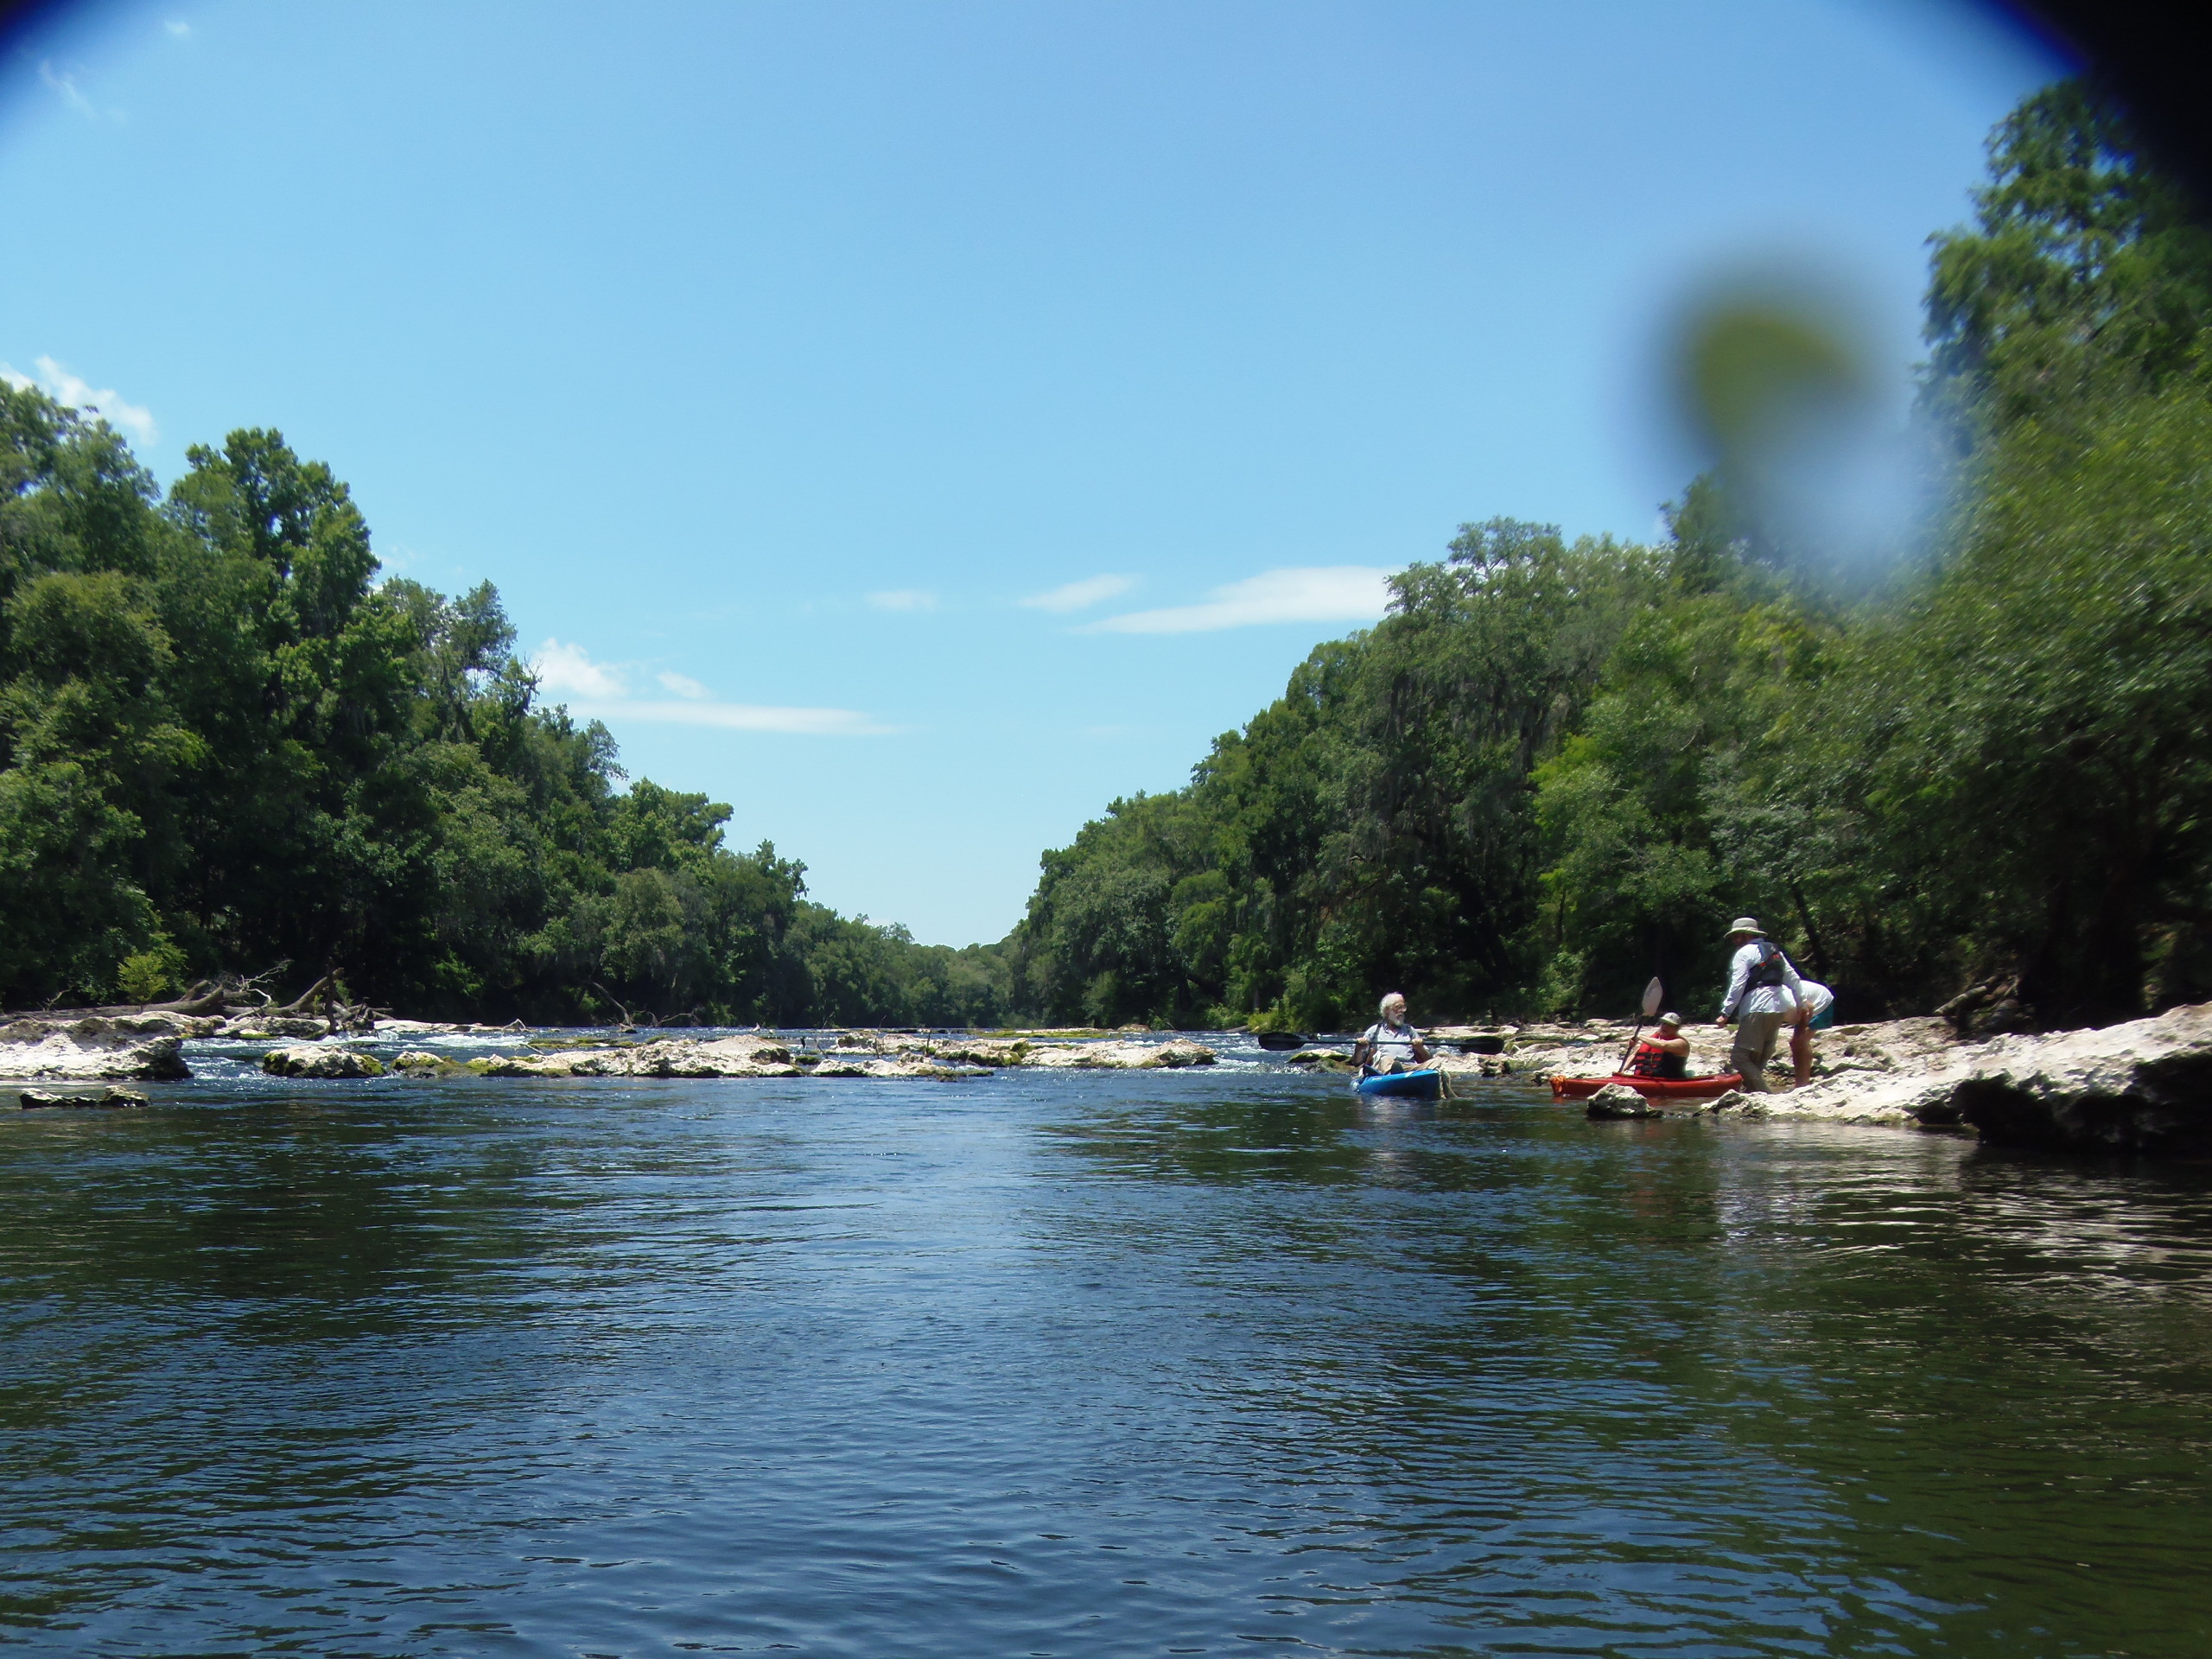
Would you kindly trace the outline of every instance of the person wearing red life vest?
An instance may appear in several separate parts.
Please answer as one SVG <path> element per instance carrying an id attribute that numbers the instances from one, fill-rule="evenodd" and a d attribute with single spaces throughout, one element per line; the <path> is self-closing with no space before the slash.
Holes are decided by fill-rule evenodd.
<path id="1" fill-rule="evenodd" d="M 1668 1013 L 1659 1015 L 1654 1035 L 1640 1039 L 1627 1067 L 1630 1075 L 1657 1079 L 1680 1079 L 1687 1077 L 1690 1040 L 1681 1033 L 1681 1019 L 1678 1014 Z"/>

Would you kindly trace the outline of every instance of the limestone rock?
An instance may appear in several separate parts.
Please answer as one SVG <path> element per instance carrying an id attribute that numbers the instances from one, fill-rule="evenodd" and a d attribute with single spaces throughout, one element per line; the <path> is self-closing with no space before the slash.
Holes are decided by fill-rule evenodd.
<path id="1" fill-rule="evenodd" d="M 1585 1116 L 1592 1120 L 1625 1120 L 1663 1117 L 1666 1114 L 1662 1109 L 1648 1101 L 1634 1089 L 1625 1084 L 1608 1084 L 1588 1098 Z"/>
<path id="2" fill-rule="evenodd" d="M 711 1040 L 674 1039 L 655 1039 L 620 1052 L 626 1056 L 625 1075 L 679 1077 L 784 1077 L 800 1075 L 789 1046 L 771 1037 L 748 1034 Z"/>
<path id="3" fill-rule="evenodd" d="M 563 1077 L 627 1075 L 625 1050 L 611 1046 L 494 1057 L 470 1063 L 472 1068 L 486 1076 L 502 1077 Z"/>
<path id="4" fill-rule="evenodd" d="M 1178 1039 L 1157 1045 L 1129 1041 L 1044 1044 L 1035 1046 L 1023 1064 L 1049 1069 L 1179 1069 L 1214 1065 L 1217 1059 L 1211 1047 L 1188 1039 Z"/>
<path id="5" fill-rule="evenodd" d="M 1995 1039 L 1974 1052 L 1946 1101 L 1922 1121 L 1939 1120 L 1945 1108 L 1992 1143 L 2050 1147 L 2077 1150 L 2201 1155 L 2212 1152 L 2212 1004 L 2202 1004 L 2106 1028 Z"/>
<path id="6" fill-rule="evenodd" d="M 38 1018 L 21 1019 L 0 1030 L 0 1078 L 34 1080 L 177 1079 L 191 1075 L 181 1056 L 181 1040 L 169 1016 L 84 1017 L 65 1024 Z"/>
<path id="7" fill-rule="evenodd" d="M 53 1092 L 33 1089 L 22 1090 L 18 1103 L 21 1109 L 123 1108 L 143 1107 L 148 1104 L 148 1097 L 139 1091 L 111 1086 L 98 1095 Z"/>
<path id="8" fill-rule="evenodd" d="M 1189 1040 L 1178 1040 L 1161 1045 L 1147 1057 L 1139 1061 L 1137 1065 L 1145 1069 L 1181 1069 L 1197 1066 L 1207 1066 L 1217 1063 L 1213 1050 L 1203 1044 Z"/>
<path id="9" fill-rule="evenodd" d="M 1439 1050 L 1427 1065 L 1455 1076 L 1471 1076 L 1486 1077 L 1514 1075 L 1517 1063 L 1499 1055 L 1445 1052 Z"/>
<path id="10" fill-rule="evenodd" d="M 272 1076 L 304 1079 L 342 1079 L 384 1076 L 385 1067 L 374 1057 L 346 1048 L 315 1045 L 300 1045 L 270 1050 L 261 1057 L 262 1071 Z"/>
<path id="11" fill-rule="evenodd" d="M 660 1039 L 635 1045 L 578 1048 L 499 1058 L 485 1067 L 486 1074 L 496 1077 L 785 1077 L 802 1075 L 788 1046 L 771 1036 L 748 1034 L 715 1039 Z"/>
<path id="12" fill-rule="evenodd" d="M 855 1062 L 841 1062 L 824 1065 L 814 1075 L 950 1081 L 992 1076 L 991 1070 L 982 1066 L 939 1064 L 917 1058 L 905 1057 Z"/>
<path id="13" fill-rule="evenodd" d="M 911 1049 L 894 1047 L 889 1051 L 894 1053 L 904 1052 L 921 1054 L 944 1064 L 973 1067 L 1000 1068 L 1025 1065 L 1037 1046 L 1032 1040 L 1019 1037 L 1008 1039 L 999 1039 L 961 1038 L 934 1039 L 913 1045 Z"/>
<path id="14" fill-rule="evenodd" d="M 1925 1027 L 1942 1028 L 1940 1021 L 1902 1021 L 1822 1035 L 1844 1039 L 1842 1055 L 1824 1056 L 1823 1076 L 1806 1088 L 1764 1097 L 1767 1116 L 1929 1127 L 1969 1126 L 1989 1142 L 2085 1150 L 2192 1154 L 2212 1152 L 2212 1003 L 2098 1029 L 1999 1036 L 1980 1044 L 1935 1039 Z"/>
<path id="15" fill-rule="evenodd" d="M 289 1015 L 268 1015 L 248 1014 L 226 1020 L 215 1034 L 230 1040 L 271 1040 L 280 1039 L 315 1039 L 331 1034 L 331 1023 L 320 1017 Z"/>
<path id="16" fill-rule="evenodd" d="M 1762 1117 L 1770 1115 L 1769 1102 L 1772 1096 L 1737 1090 L 1731 1090 L 1705 1103 L 1703 1109 L 1713 1114 L 1732 1112 L 1745 1117 Z"/>

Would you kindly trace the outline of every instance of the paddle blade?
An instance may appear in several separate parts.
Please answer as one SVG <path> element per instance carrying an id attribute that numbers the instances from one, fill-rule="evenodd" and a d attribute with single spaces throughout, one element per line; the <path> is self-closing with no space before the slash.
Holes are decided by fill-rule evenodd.
<path id="1" fill-rule="evenodd" d="M 1656 975 L 1646 986 L 1642 1002 L 1642 1014 L 1648 1020 L 1659 1012 L 1664 994 L 1662 983 Z"/>

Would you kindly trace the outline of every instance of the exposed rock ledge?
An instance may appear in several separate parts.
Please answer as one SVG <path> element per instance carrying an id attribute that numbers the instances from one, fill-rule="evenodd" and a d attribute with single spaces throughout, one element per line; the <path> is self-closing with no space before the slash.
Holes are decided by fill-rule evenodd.
<path id="1" fill-rule="evenodd" d="M 845 1034 L 833 1048 L 798 1050 L 771 1034 L 748 1034 L 711 1039 L 662 1038 L 630 1046 L 575 1048 L 502 1058 L 482 1068 L 493 1077 L 829 1077 L 954 1078 L 981 1076 L 1002 1066 L 1067 1069 L 1177 1069 L 1214 1063 L 1212 1050 L 1192 1041 L 1080 1043 L 957 1037 L 931 1038 L 856 1033 Z"/>
<path id="2" fill-rule="evenodd" d="M 344 1047 L 307 1044 L 276 1048 L 261 1056 L 261 1069 L 269 1075 L 295 1078 L 356 1078 L 383 1076 L 386 1068 L 375 1057 Z"/>
<path id="3" fill-rule="evenodd" d="M 1731 1092 L 1713 1102 L 1669 1107 L 1669 1115 L 1694 1111 L 1779 1120 L 1972 1128 L 1988 1143 L 2090 1151 L 2212 1154 L 2212 1002 L 2112 1027 L 2035 1035 L 2003 1035 L 1977 1044 L 1952 1041 L 1941 1020 L 1907 1020 L 1822 1033 L 1821 1074 L 1807 1087 L 1765 1095 Z"/>
<path id="4" fill-rule="evenodd" d="M 184 1078 L 190 1074 L 181 1053 L 181 1041 L 196 1022 L 177 1014 L 158 1013 L 135 1016 L 87 1016 L 64 1022 L 52 1018 L 22 1018 L 0 1028 L 0 1079 L 10 1081 L 96 1081 Z"/>

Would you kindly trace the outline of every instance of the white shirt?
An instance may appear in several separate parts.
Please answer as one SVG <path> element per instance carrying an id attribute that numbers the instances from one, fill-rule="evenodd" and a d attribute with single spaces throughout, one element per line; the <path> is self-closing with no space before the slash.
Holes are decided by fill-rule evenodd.
<path id="1" fill-rule="evenodd" d="M 1360 1040 L 1371 1046 L 1369 1065 L 1376 1065 L 1393 1061 L 1409 1065 L 1414 1063 L 1414 1045 L 1421 1041 L 1420 1033 L 1408 1023 L 1393 1026 L 1379 1022 L 1366 1029 Z"/>
<path id="2" fill-rule="evenodd" d="M 1759 963 L 1763 940 L 1754 939 L 1738 950 L 1732 959 L 1729 988 L 1719 1011 L 1723 1020 L 1743 1014 L 1794 1014 L 1799 1007 L 1803 984 L 1792 964 L 1774 947 L 1783 966 L 1783 984 L 1747 988 L 1751 974 Z"/>

